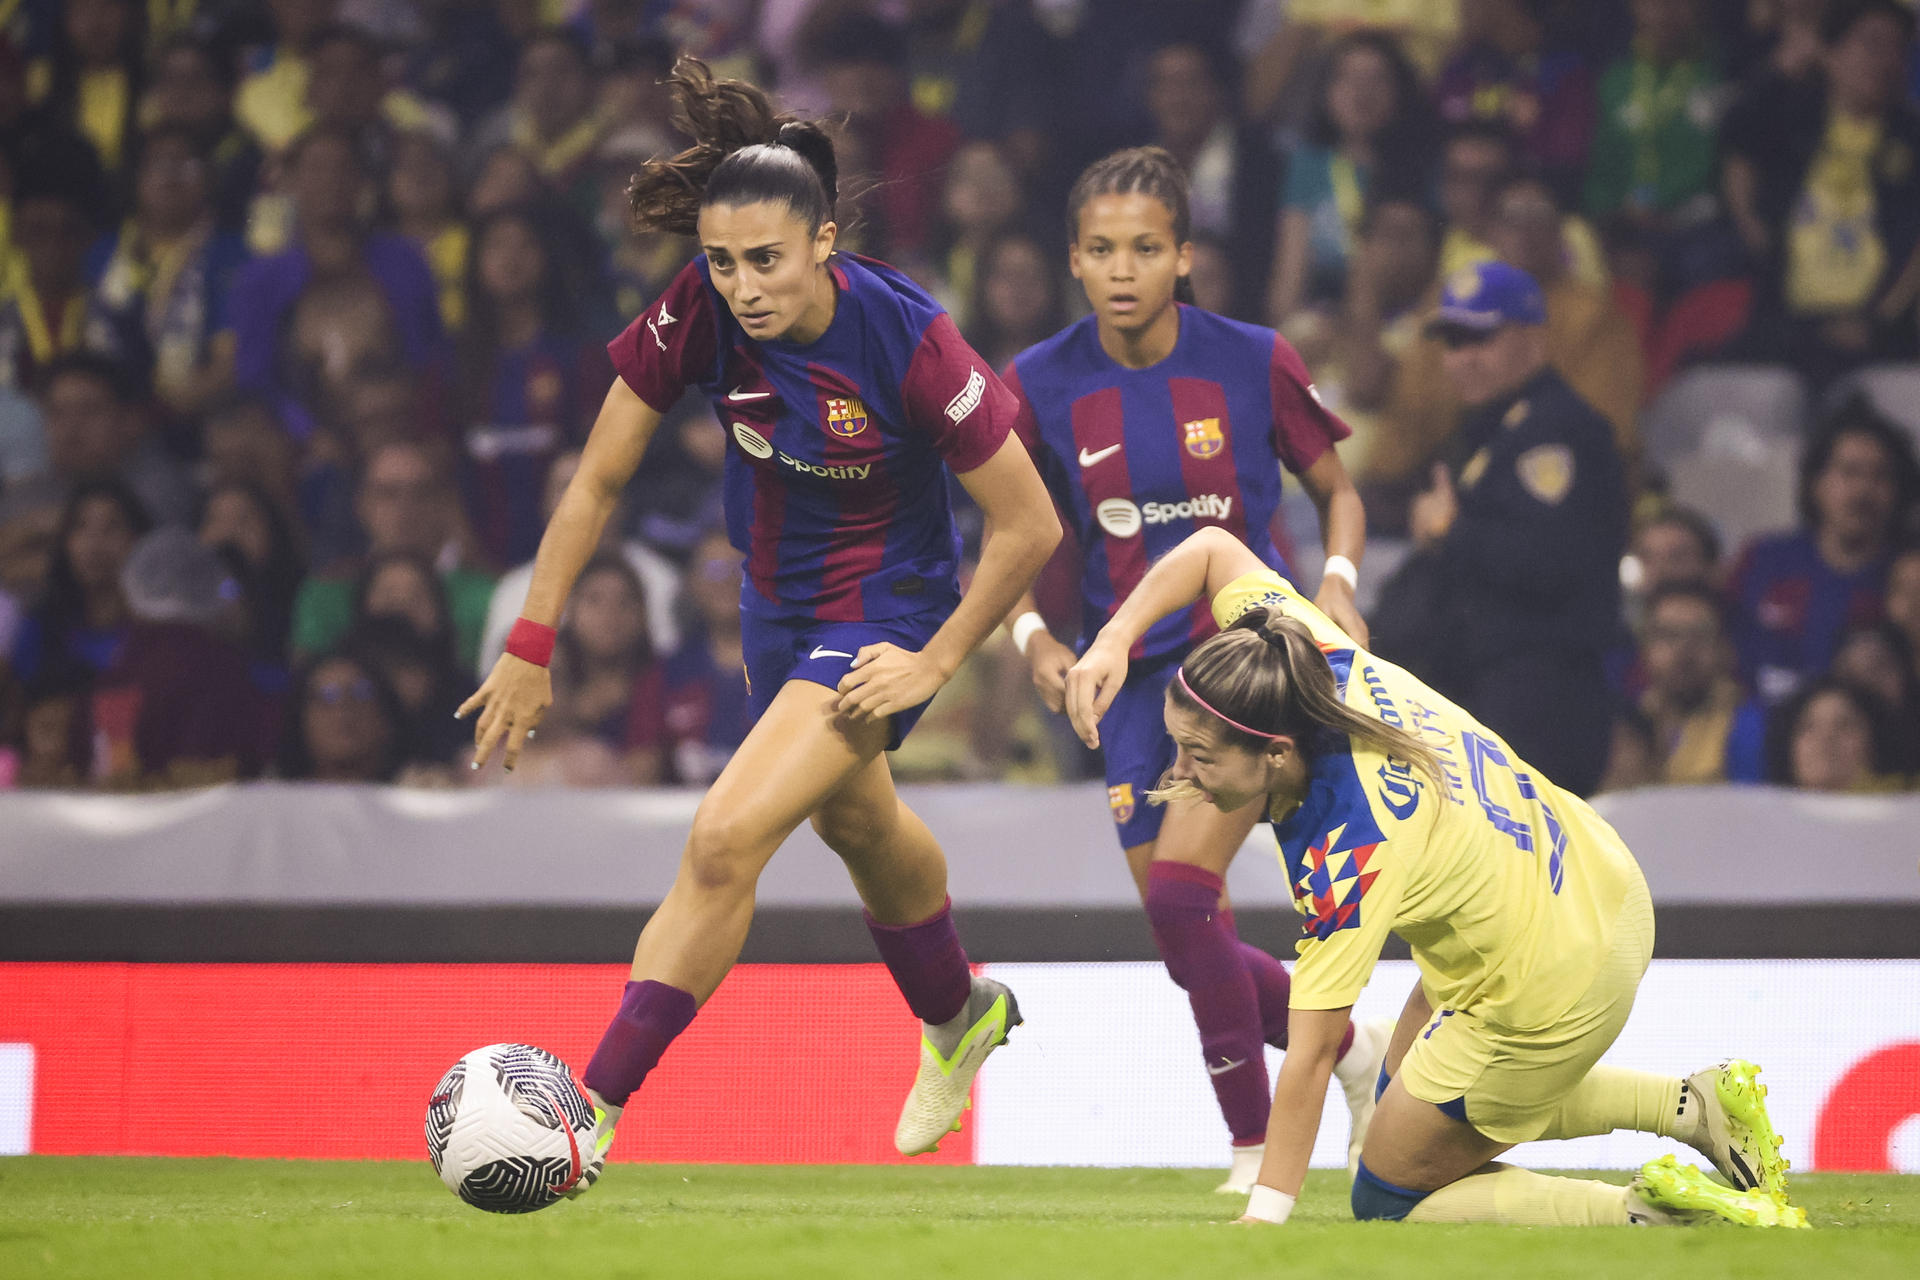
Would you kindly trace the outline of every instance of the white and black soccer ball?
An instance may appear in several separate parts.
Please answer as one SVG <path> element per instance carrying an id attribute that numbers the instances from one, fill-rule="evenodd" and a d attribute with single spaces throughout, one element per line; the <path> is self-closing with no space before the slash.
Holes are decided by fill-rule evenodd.
<path id="1" fill-rule="evenodd" d="M 592 1104 L 573 1079 L 566 1063 L 545 1049 L 519 1044 L 494 1044 L 469 1052 L 446 1073 L 430 1099 L 424 1122 L 428 1153 L 443 1183 L 464 1201 L 488 1212 L 528 1213 L 550 1206 L 579 1184 L 593 1158 L 595 1123 Z"/>

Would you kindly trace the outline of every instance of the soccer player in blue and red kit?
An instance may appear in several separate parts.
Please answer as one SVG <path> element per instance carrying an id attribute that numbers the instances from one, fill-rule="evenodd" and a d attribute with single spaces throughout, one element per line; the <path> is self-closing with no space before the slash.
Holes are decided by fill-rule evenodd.
<path id="1" fill-rule="evenodd" d="M 1320 402 L 1297 352 L 1274 331 L 1219 317 L 1178 300 L 1192 256 L 1187 177 L 1170 155 L 1155 147 L 1117 152 L 1087 168 L 1071 191 L 1068 212 L 1072 265 L 1094 313 L 1017 357 L 1002 377 L 1021 402 L 1016 427 L 1081 544 L 1084 646 L 1160 558 L 1198 528 L 1223 527 L 1273 569 L 1285 571 L 1269 530 L 1281 498 L 1281 466 L 1296 474 L 1319 507 L 1328 560 L 1317 602 L 1362 644 L 1368 634 L 1352 600 L 1365 534 L 1365 510 L 1332 445 L 1350 433 Z M 1153 806 L 1145 802 L 1176 755 L 1161 714 L 1166 684 L 1192 647 L 1216 631 L 1210 613 L 1200 606 L 1159 623 L 1140 641 L 1128 679 L 1103 723 L 1102 739 L 1112 815 L 1169 975 L 1189 994 L 1207 1070 L 1232 1139 L 1232 1167 L 1221 1192 L 1248 1193 L 1260 1166 L 1271 1098 L 1262 1045 L 1287 1046 L 1288 973 L 1272 955 L 1239 940 L 1225 892 L 1225 871 L 1260 816 L 1258 804 L 1232 814 L 1194 803 Z M 1351 1152 L 1357 1152 L 1373 1107 L 1373 1086 L 1392 1024 L 1349 1026 L 1335 1070 L 1353 1112 Z M 1011 626 L 1044 699 L 1058 712 L 1075 652 L 1048 635 L 1029 595 Z"/>
<path id="2" fill-rule="evenodd" d="M 747 559 L 740 597 L 752 730 L 700 803 L 675 884 L 642 932 L 621 1006 L 582 1076 L 599 1114 L 599 1131 L 575 1190 L 596 1180 L 622 1108 L 737 959 L 751 919 L 757 877 L 784 839 L 804 820 L 843 858 L 863 901 L 878 950 L 923 1028 L 919 1071 L 894 1136 L 902 1154 L 926 1152 L 958 1125 L 975 1072 L 1020 1017 L 1008 989 L 972 973 L 949 914 L 944 856 L 927 827 L 898 800 L 883 753 L 899 744 L 941 685 L 1011 609 L 1057 545 L 1061 532 L 1044 486 L 1012 426 L 1017 403 L 925 292 L 888 266 L 836 252 L 834 147 L 819 127 L 776 114 L 759 90 L 683 58 L 669 81 L 695 146 L 644 168 L 630 190 L 638 224 L 697 236 L 704 251 L 609 349 L 619 374 L 543 539 L 525 609 L 498 665 L 461 713 L 475 711 L 478 761 L 504 740 L 508 768 L 552 699 L 546 662 L 565 599 L 662 417 L 688 387 L 699 387 L 728 426 L 725 502 L 731 540 Z M 947 497 L 951 470 L 994 524 L 964 599 L 956 579 L 961 546 Z"/>

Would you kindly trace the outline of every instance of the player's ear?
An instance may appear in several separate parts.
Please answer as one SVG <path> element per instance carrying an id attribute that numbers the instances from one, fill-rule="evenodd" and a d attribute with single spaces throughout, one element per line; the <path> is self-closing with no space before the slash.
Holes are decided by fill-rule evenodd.
<path id="1" fill-rule="evenodd" d="M 814 260 L 816 266 L 823 265 L 834 251 L 837 238 L 837 224 L 830 220 L 822 223 L 814 238 Z"/>
<path id="2" fill-rule="evenodd" d="M 1080 259 L 1080 249 L 1076 239 L 1069 244 L 1069 260 L 1070 274 L 1077 279 L 1082 278 L 1082 273 Z"/>
<path id="3" fill-rule="evenodd" d="M 1179 244 L 1176 255 L 1176 277 L 1189 277 L 1192 268 L 1194 247 L 1190 240 Z"/>

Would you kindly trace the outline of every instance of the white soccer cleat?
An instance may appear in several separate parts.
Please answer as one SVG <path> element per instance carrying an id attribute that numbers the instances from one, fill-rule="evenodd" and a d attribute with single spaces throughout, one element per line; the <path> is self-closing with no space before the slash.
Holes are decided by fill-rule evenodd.
<path id="1" fill-rule="evenodd" d="M 941 1025 L 923 1024 L 919 1070 L 896 1127 L 895 1146 L 905 1156 L 937 1151 L 940 1140 L 961 1128 L 961 1117 L 970 1105 L 970 1086 L 987 1057 L 1022 1020 L 1013 993 L 1001 983 L 974 975 L 968 1000 L 960 1015 Z"/>
<path id="2" fill-rule="evenodd" d="M 1249 1195 L 1256 1182 L 1264 1157 L 1264 1142 L 1245 1146 L 1232 1146 L 1231 1151 L 1231 1166 L 1227 1179 L 1213 1190 L 1220 1194 Z"/>
<path id="3" fill-rule="evenodd" d="M 1348 1051 L 1335 1066 L 1335 1075 L 1341 1085 L 1351 1116 L 1348 1165 L 1350 1177 L 1356 1177 L 1362 1149 L 1376 1104 L 1375 1091 L 1384 1060 L 1396 1024 L 1392 1019 L 1354 1023 L 1354 1040 Z"/>

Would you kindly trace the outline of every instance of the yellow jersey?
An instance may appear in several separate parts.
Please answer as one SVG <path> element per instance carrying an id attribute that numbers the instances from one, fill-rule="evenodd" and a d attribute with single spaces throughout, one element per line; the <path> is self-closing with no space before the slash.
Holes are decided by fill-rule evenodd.
<path id="1" fill-rule="evenodd" d="M 1231 582 L 1213 601 L 1214 617 L 1223 630 L 1253 607 L 1275 608 L 1307 625 L 1328 659 L 1348 708 L 1413 733 L 1434 749 L 1445 776 L 1440 787 L 1403 761 L 1333 732 L 1311 746 L 1309 794 L 1292 812 L 1270 814 L 1297 908 L 1307 919 L 1292 982 L 1292 1008 L 1329 1009 L 1351 1006 L 1368 980 L 1389 932 L 1408 942 L 1435 1010 L 1470 1009 L 1491 1024 L 1518 1031 L 1550 1027 L 1582 997 L 1609 957 L 1615 919 L 1641 872 L 1618 834 L 1585 803 L 1535 772 L 1489 729 L 1402 669 L 1357 649 L 1342 630 L 1274 572 L 1264 569 Z"/>

